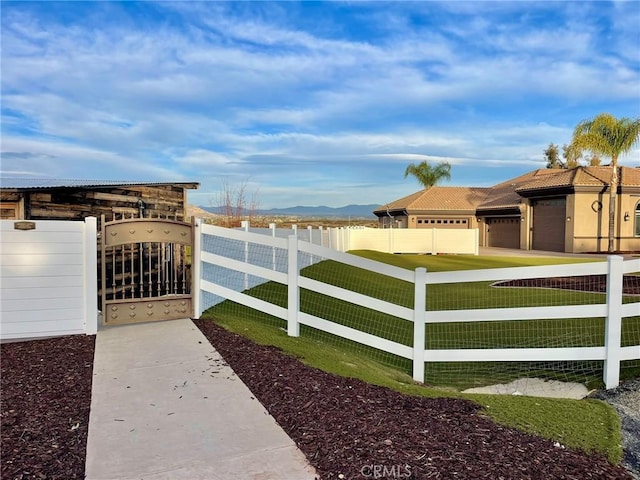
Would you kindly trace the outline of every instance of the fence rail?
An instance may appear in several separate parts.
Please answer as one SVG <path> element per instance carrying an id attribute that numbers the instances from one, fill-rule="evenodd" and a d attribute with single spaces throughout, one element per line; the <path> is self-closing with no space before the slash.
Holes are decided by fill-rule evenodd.
<path id="1" fill-rule="evenodd" d="M 640 316 L 640 302 L 624 303 L 622 285 L 624 273 L 640 272 L 640 259 L 623 262 L 622 257 L 612 256 L 605 262 L 535 267 L 503 268 L 468 271 L 428 273 L 423 267 L 412 271 L 348 254 L 304 241 L 294 235 L 284 238 L 228 229 L 197 223 L 199 243 L 213 245 L 230 240 L 236 241 L 235 254 L 216 254 L 195 248 L 194 263 L 202 262 L 198 269 L 217 268 L 234 271 L 253 280 L 234 286 L 223 286 L 214 278 L 201 278 L 199 296 L 213 294 L 219 301 L 227 299 L 287 321 L 287 331 L 290 336 L 298 336 L 301 324 L 411 360 L 413 364 L 413 379 L 424 382 L 425 362 L 483 362 L 600 360 L 605 362 L 603 379 L 608 389 L 619 385 L 620 361 L 640 359 L 640 344 L 621 347 L 621 326 L 623 318 Z M 509 308 L 479 308 L 460 310 L 427 310 L 428 285 L 555 277 L 571 277 L 584 275 L 607 275 L 607 291 L 602 303 L 582 305 L 562 305 Z M 604 317 L 606 321 L 605 336 L 600 346 L 535 348 L 482 348 L 426 349 L 426 327 L 440 323 L 473 322 L 489 322 L 593 317 Z M 413 338 L 410 346 L 303 312 L 300 308 L 300 292 L 302 288 L 412 322 Z M 301 275 L 301 269 L 321 260 L 330 260 L 414 284 L 414 301 L 411 308 L 336 286 Z M 287 287 L 287 307 L 282 307 L 242 292 L 265 281 L 279 282 Z M 279 258 L 279 263 L 256 265 L 246 261 L 260 249 L 273 249 L 273 256 L 263 254 L 262 258 Z M 198 298 L 196 312 L 198 316 L 212 304 Z"/>

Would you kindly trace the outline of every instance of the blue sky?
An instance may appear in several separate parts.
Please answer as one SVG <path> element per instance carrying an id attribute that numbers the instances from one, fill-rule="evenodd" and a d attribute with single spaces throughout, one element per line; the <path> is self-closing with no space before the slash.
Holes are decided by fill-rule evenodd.
<path id="1" fill-rule="evenodd" d="M 216 206 L 223 185 L 246 185 L 246 191 L 256 195 L 262 208 L 299 205 L 383 204 L 419 190 L 419 183 L 403 175 L 408 163 L 450 161 L 453 177 L 443 185 L 488 186 L 545 165 L 542 153 L 549 143 L 568 144 L 575 124 L 603 112 L 636 119 L 640 114 L 640 2 L 280 2 L 148 2 L 1 2 L 2 175 L 34 178 L 200 182 L 201 189 L 189 193 L 190 204 Z M 622 165 L 640 166 L 640 148 L 619 160 Z"/>

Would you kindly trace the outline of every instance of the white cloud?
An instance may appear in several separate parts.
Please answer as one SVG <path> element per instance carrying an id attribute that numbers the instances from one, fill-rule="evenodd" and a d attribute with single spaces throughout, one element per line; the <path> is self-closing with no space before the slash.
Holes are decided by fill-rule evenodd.
<path id="1" fill-rule="evenodd" d="M 2 172 L 9 172 L 21 171 L 30 176 L 41 176 L 46 178 L 81 179 L 149 180 L 161 179 L 178 181 L 183 178 L 181 174 L 163 167 L 158 163 L 124 156 L 113 152 L 56 141 L 8 136 L 3 135 L 2 148 Z"/>
<path id="2" fill-rule="evenodd" d="M 421 159 L 449 161 L 458 168 L 496 177 L 501 167 L 528 169 L 543 163 L 541 154 L 549 143 L 568 143 L 574 123 L 606 109 L 619 116 L 638 115 L 638 34 L 633 22 L 640 10 L 630 2 L 600 9 L 590 4 L 475 2 L 326 5 L 328 14 L 312 22 L 304 17 L 306 4 L 248 3 L 141 3 L 146 17 L 134 18 L 119 4 L 83 4 L 92 14 L 80 21 L 61 22 L 50 9 L 40 16 L 37 8 L 4 7 L 2 20 L 3 170 L 40 172 L 78 178 L 90 170 L 93 176 L 204 181 L 203 188 L 226 174 L 238 179 L 249 173 L 271 196 L 315 191 L 318 198 L 328 198 L 334 189 L 404 188 L 401 177 L 407 162 Z M 350 12 L 349 21 L 333 16 L 337 12 Z"/>

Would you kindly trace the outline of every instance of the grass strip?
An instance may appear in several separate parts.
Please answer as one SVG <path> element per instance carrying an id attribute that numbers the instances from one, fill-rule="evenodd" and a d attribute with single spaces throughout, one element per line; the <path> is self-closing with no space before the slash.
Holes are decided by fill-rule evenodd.
<path id="1" fill-rule="evenodd" d="M 622 456 L 619 417 L 608 404 L 595 400 L 563 400 L 520 396 L 476 395 L 462 394 L 457 391 L 471 382 L 447 378 L 448 386 L 430 387 L 415 383 L 409 374 L 410 362 L 354 343 L 302 327 L 302 337 L 287 337 L 285 321 L 231 302 L 226 301 L 209 309 L 201 318 L 214 320 L 229 330 L 247 337 L 260 344 L 276 346 L 309 365 L 337 375 L 356 378 L 412 395 L 432 396 L 459 396 L 476 401 L 484 406 L 484 412 L 496 421 L 559 442 L 564 445 L 604 455 L 617 464 Z M 542 320 L 513 322 L 469 322 L 428 326 L 428 348 L 488 348 L 516 342 L 517 346 L 569 346 L 598 344 L 604 332 L 604 319 L 581 319 L 577 330 L 576 319 Z M 302 311 L 408 345 L 412 342 L 412 325 L 408 322 L 312 292 L 303 291 L 301 295 Z M 529 288 L 524 296 L 519 288 L 497 294 L 488 281 L 456 285 L 456 295 L 445 292 L 452 285 L 432 286 L 428 293 L 428 309 L 500 308 L 505 307 L 549 305 L 549 295 Z M 326 261 L 305 269 L 302 275 L 408 307 L 413 305 L 413 288 L 411 284 L 335 262 Z M 352 253 L 412 270 L 422 266 L 433 272 L 440 271 L 577 263 L 586 260 L 561 258 L 391 255 L 377 252 L 362 251 Z M 245 293 L 286 307 L 286 287 L 269 281 Z M 553 305 L 601 303 L 601 296 L 582 292 L 559 291 L 553 294 Z M 624 341 L 637 342 L 637 333 L 640 329 L 640 318 L 631 318 L 623 324 Z M 434 379 L 443 375 L 448 366 L 426 364 Z M 579 331 L 570 338 L 558 338 L 558 331 Z M 476 380 L 483 384 L 493 381 L 486 375 Z M 557 372 L 537 372 L 551 379 Z M 503 371 L 499 380 L 505 381 Z"/>

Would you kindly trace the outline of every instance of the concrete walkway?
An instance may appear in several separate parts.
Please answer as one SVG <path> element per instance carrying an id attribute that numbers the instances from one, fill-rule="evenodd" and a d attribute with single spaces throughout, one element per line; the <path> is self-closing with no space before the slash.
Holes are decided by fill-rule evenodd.
<path id="1" fill-rule="evenodd" d="M 86 480 L 150 479 L 195 480 L 239 479 L 246 480 L 290 479 L 295 480 L 314 479 L 315 473 L 302 453 L 225 362 L 190 319 L 113 327 L 101 330 L 97 333 L 86 465 Z"/>

